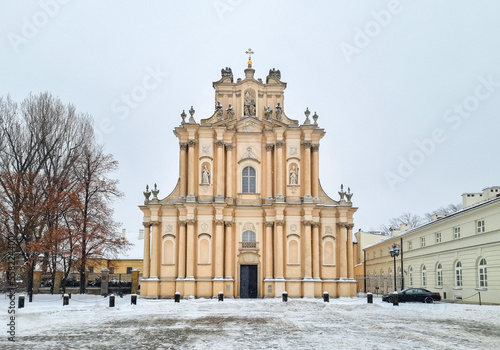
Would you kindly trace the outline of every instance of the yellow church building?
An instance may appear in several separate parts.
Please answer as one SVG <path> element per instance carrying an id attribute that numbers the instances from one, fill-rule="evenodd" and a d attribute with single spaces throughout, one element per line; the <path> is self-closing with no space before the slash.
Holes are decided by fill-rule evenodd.
<path id="1" fill-rule="evenodd" d="M 351 201 L 352 193 L 341 188 L 339 200 L 333 200 L 323 191 L 319 179 L 319 144 L 326 132 L 318 126 L 316 112 L 311 119 L 309 109 L 305 113 L 305 120 L 302 124 L 287 117 L 285 110 L 284 93 L 287 84 L 281 81 L 281 72 L 272 68 L 264 81 L 254 77 L 255 71 L 250 57 L 243 78 L 234 79 L 231 68 L 222 68 L 221 79 L 213 83 L 215 91 L 215 111 L 211 116 L 196 123 L 193 108 L 189 110 L 189 118 L 183 111 L 181 124 L 173 130 L 179 141 L 179 180 L 174 190 L 164 199 L 158 198 L 159 190 L 146 188 L 144 205 L 139 206 L 144 216 L 144 263 L 141 284 L 141 296 L 149 298 L 172 298 L 177 291 L 184 297 L 215 297 L 222 291 L 225 297 L 246 298 L 279 297 L 286 291 L 290 297 L 320 297 L 325 290 L 333 297 L 347 297 L 356 295 L 352 233 L 354 208 Z"/>

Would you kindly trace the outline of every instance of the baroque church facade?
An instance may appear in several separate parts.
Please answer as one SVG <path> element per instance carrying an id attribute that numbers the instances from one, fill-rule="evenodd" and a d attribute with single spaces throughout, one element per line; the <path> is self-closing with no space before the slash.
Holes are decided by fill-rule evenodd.
<path id="1" fill-rule="evenodd" d="M 303 124 L 287 117 L 284 107 L 284 91 L 287 84 L 281 81 L 280 70 L 271 69 L 264 82 L 255 78 L 250 58 L 244 78 L 235 80 L 230 68 L 222 68 L 221 79 L 213 83 L 215 91 L 215 112 L 209 117 L 196 123 L 193 108 L 189 111 L 189 118 L 183 111 L 181 124 L 173 130 L 179 141 L 179 180 L 174 190 L 164 199 L 158 198 L 158 188 L 146 189 L 144 205 L 140 205 L 144 218 L 144 262 L 141 284 L 141 296 L 149 298 L 172 298 L 176 292 L 185 297 L 216 297 L 220 291 L 227 297 L 255 298 L 280 296 L 286 291 L 290 297 L 320 297 L 325 290 L 333 297 L 355 296 L 356 292 L 353 252 L 353 215 L 356 210 L 351 201 L 352 193 L 341 188 L 339 200 L 334 200 L 325 194 L 319 180 L 319 144 L 326 132 L 317 123 L 318 116 L 314 113 L 311 121 L 308 109 Z"/>

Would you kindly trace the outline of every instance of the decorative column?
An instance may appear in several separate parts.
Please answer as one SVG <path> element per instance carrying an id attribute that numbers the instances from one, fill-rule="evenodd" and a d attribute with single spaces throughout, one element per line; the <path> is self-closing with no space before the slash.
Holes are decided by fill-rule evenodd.
<path id="1" fill-rule="evenodd" d="M 195 200 L 195 181 L 196 175 L 198 171 L 196 167 L 195 160 L 195 154 L 196 140 L 192 139 L 193 140 L 189 140 L 188 157 L 188 170 L 187 174 L 188 178 L 188 190 L 187 201 L 194 202 Z"/>
<path id="2" fill-rule="evenodd" d="M 283 192 L 284 194 L 283 179 L 283 153 L 284 141 L 276 141 L 276 153 L 277 153 L 275 161 L 276 186 L 276 191 L 275 197 L 277 202 L 284 202 L 284 197 Z"/>
<path id="3" fill-rule="evenodd" d="M 336 259 L 337 266 L 339 266 L 338 273 L 338 277 L 342 279 L 347 278 L 347 265 L 346 242 L 346 223 L 337 223 L 337 238 L 336 242 L 338 245 L 338 254 Z"/>
<path id="4" fill-rule="evenodd" d="M 303 242 L 304 246 L 304 275 L 304 279 L 312 279 L 312 244 L 311 229 L 312 221 L 303 221 L 304 229 L 304 238 Z"/>
<path id="5" fill-rule="evenodd" d="M 304 159 L 305 163 L 303 166 L 304 171 L 305 169 L 304 182 L 304 202 L 311 202 L 311 166 L 311 148 L 312 144 L 311 141 L 304 141 L 303 143 L 305 156 Z"/>
<path id="6" fill-rule="evenodd" d="M 320 277 L 320 229 L 319 231 L 320 223 L 318 222 L 313 222 L 312 225 L 312 258 L 313 278 L 315 279 L 319 279 Z"/>
<path id="7" fill-rule="evenodd" d="M 270 221 L 266 221 L 265 224 L 266 229 L 265 248 L 265 278 L 268 279 L 272 279 L 273 277 L 273 229 L 274 223 Z"/>
<path id="8" fill-rule="evenodd" d="M 214 279 L 223 279 L 224 271 L 224 253 L 223 255 L 224 249 L 224 220 L 215 220 L 216 227 L 215 238 L 215 248 L 217 253 L 215 255 L 215 275 Z"/>
<path id="9" fill-rule="evenodd" d="M 144 249 L 143 270 L 143 278 L 149 278 L 150 274 L 150 225 L 152 225 L 148 222 L 143 222 L 144 228 Z"/>
<path id="10" fill-rule="evenodd" d="M 275 279 L 284 279 L 283 260 L 284 260 L 283 241 L 283 231 L 284 221 L 275 221 L 276 229 L 275 242 L 276 242 L 275 246 L 274 265 L 274 275 Z"/>
<path id="11" fill-rule="evenodd" d="M 150 277 L 154 278 L 158 278 L 160 276 L 161 256 L 161 251 L 160 228 L 160 222 L 156 221 L 155 222 L 151 222 L 152 228 L 153 226 L 152 233 L 151 258 L 151 264 Z"/>
<path id="12" fill-rule="evenodd" d="M 273 195 L 272 188 L 273 190 L 273 172 L 271 171 L 273 167 L 272 166 L 272 152 L 274 148 L 274 144 L 266 144 L 266 166 L 268 170 L 267 172 L 266 185 L 266 199 L 272 199 Z"/>
<path id="13" fill-rule="evenodd" d="M 188 143 L 180 143 L 180 197 L 185 198 L 187 194 L 187 184 L 188 180 L 187 175 L 187 159 Z"/>
<path id="14" fill-rule="evenodd" d="M 352 224 L 348 224 L 346 225 L 347 229 L 347 277 L 351 279 L 354 279 L 354 260 L 353 255 L 354 251 L 353 242 L 353 237 L 352 230 L 354 225 Z"/>
<path id="15" fill-rule="evenodd" d="M 312 145 L 311 149 L 312 155 L 312 166 L 311 164 L 312 170 L 311 178 L 312 184 L 312 197 L 314 198 L 318 198 L 319 196 L 319 144 L 314 144 L 316 145 Z"/>
<path id="16" fill-rule="evenodd" d="M 232 237 L 233 221 L 225 221 L 225 268 L 224 275 L 226 279 L 233 279 L 233 246 Z"/>
<path id="17" fill-rule="evenodd" d="M 185 278 L 186 274 L 186 225 L 187 225 L 186 221 L 180 221 L 179 224 L 179 231 L 178 254 L 177 253 L 178 260 L 178 264 L 177 262 L 178 270 L 178 279 L 182 279 Z"/>
<path id="18" fill-rule="evenodd" d="M 226 144 L 226 160 L 227 158 L 226 165 L 226 198 L 232 200 L 233 196 L 232 194 L 233 188 L 233 171 L 232 158 L 233 160 L 232 153 L 233 145 L 231 144 Z"/>
<path id="19" fill-rule="evenodd" d="M 216 141 L 217 151 L 217 164 L 216 168 L 217 172 L 217 178 L 216 193 L 215 202 L 224 202 L 224 151 L 224 143 L 221 139 Z"/>
<path id="20" fill-rule="evenodd" d="M 194 279 L 194 255 L 195 233 L 194 226 L 197 221 L 192 219 L 187 221 L 187 228 L 186 249 L 186 279 Z"/>

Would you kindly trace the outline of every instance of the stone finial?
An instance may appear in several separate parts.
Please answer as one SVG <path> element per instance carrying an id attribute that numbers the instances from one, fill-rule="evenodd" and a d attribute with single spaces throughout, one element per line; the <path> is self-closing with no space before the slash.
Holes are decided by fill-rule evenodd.
<path id="1" fill-rule="evenodd" d="M 188 111 L 190 115 L 189 123 L 196 123 L 194 119 L 194 115 L 195 111 L 193 108 L 193 107 L 192 105 L 189 111 Z"/>
<path id="2" fill-rule="evenodd" d="M 150 195 L 151 197 L 151 192 L 149 191 L 149 187 L 150 186 L 146 185 L 146 191 L 143 192 L 143 193 L 145 197 L 145 202 L 149 201 Z"/>
<path id="3" fill-rule="evenodd" d="M 157 189 L 157 185 L 155 182 L 154 187 L 154 189 L 152 191 L 153 195 L 153 199 L 158 199 L 157 196 L 160 191 Z"/>
<path id="4" fill-rule="evenodd" d="M 338 192 L 340 197 L 340 201 L 344 201 L 344 197 L 346 194 L 346 193 L 343 188 L 343 184 L 341 184 L 341 188 L 339 192 Z"/>
<path id="5" fill-rule="evenodd" d="M 317 120 L 319 117 L 316 113 L 316 111 L 313 116 L 314 124 L 317 125 L 318 125 Z"/>
<path id="6" fill-rule="evenodd" d="M 304 123 L 305 125 L 309 125 L 310 123 L 309 117 L 310 113 L 310 112 L 307 107 L 306 110 L 304 113 L 306 117 L 306 119 Z"/>
<path id="7" fill-rule="evenodd" d="M 351 202 L 351 199 L 353 195 L 353 193 L 351 193 L 349 186 L 348 188 L 348 192 L 346 193 L 347 201 L 350 202 Z"/>
<path id="8" fill-rule="evenodd" d="M 183 110 L 182 114 L 181 112 L 182 124 L 186 123 L 185 122 L 186 114 L 184 110 Z"/>

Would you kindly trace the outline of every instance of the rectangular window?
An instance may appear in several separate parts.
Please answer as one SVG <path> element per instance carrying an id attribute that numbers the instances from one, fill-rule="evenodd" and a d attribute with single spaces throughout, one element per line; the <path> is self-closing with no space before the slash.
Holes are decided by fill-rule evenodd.
<path id="1" fill-rule="evenodd" d="M 435 235 L 435 239 L 436 243 L 441 243 L 441 232 L 436 232 Z"/>
<path id="2" fill-rule="evenodd" d="M 130 274 L 132 273 L 132 269 L 134 268 L 131 267 L 127 267 L 127 272 L 125 273 Z"/>
<path id="3" fill-rule="evenodd" d="M 485 231 L 485 229 L 484 220 L 478 220 L 477 223 L 477 233 L 484 233 Z"/>
<path id="4" fill-rule="evenodd" d="M 412 242 L 413 241 L 409 241 L 408 244 L 408 250 L 412 250 L 413 249 Z"/>
<path id="5" fill-rule="evenodd" d="M 109 267 L 109 272 L 110 274 L 114 274 L 115 272 L 113 271 L 115 271 L 114 267 Z"/>
<path id="6" fill-rule="evenodd" d="M 454 227 L 454 239 L 456 239 L 460 238 L 460 227 Z"/>
<path id="7" fill-rule="evenodd" d="M 421 237 L 420 239 L 421 245 L 421 247 L 425 247 L 425 237 Z"/>

